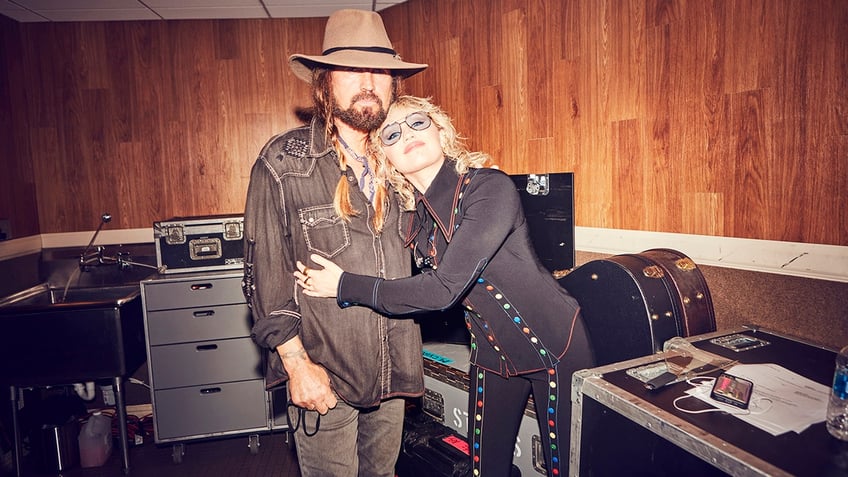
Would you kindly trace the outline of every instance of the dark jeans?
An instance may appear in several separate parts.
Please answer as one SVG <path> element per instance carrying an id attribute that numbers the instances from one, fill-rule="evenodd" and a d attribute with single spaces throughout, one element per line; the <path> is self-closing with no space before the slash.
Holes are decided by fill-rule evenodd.
<path id="1" fill-rule="evenodd" d="M 319 415 L 317 411 L 307 411 L 292 405 L 288 407 L 302 477 L 393 477 L 402 437 L 405 402 L 401 397 L 384 401 L 378 407 L 365 409 L 354 408 L 340 399 L 336 407 L 318 419 Z"/>

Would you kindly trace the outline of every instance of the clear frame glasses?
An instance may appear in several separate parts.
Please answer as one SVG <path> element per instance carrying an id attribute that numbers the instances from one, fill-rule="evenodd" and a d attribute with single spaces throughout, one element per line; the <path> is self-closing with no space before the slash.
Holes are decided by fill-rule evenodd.
<path id="1" fill-rule="evenodd" d="M 417 111 L 411 113 L 405 117 L 403 121 L 394 122 L 385 126 L 380 133 L 380 140 L 384 147 L 392 146 L 400 140 L 402 136 L 402 123 L 406 123 L 412 130 L 419 131 L 425 130 L 431 126 L 432 121 L 428 114 L 422 111 Z"/>

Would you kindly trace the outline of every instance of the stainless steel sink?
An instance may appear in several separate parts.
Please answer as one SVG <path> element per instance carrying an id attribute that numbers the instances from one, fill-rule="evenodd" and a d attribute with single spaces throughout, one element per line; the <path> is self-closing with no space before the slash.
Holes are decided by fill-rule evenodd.
<path id="1" fill-rule="evenodd" d="M 56 385 L 131 375 L 145 360 L 143 321 L 140 288 L 137 284 L 100 287 L 69 288 L 65 294 L 65 289 L 44 284 L 0 300 L 0 382 L 19 386 Z"/>
<path id="2" fill-rule="evenodd" d="M 141 288 L 137 285 L 124 285 L 101 287 L 73 287 L 68 289 L 49 286 L 45 284 L 18 293 L 0 301 L 0 314 L 11 309 L 20 310 L 24 308 L 32 308 L 47 309 L 59 307 L 64 308 L 76 307 L 97 306 L 107 304 L 114 304 L 118 306 L 122 306 L 139 295 Z"/>
<path id="3" fill-rule="evenodd" d="M 123 379 L 136 371 L 146 358 L 140 285 L 120 283 L 111 286 L 60 288 L 43 284 L 0 300 L 0 383 L 10 386 L 14 442 L 14 459 L 17 475 L 21 475 L 22 443 L 17 415 L 18 405 L 16 388 L 61 385 L 109 379 L 115 391 L 117 416 L 124 473 L 129 474 L 129 446 L 127 434 L 126 409 L 123 394 Z"/>

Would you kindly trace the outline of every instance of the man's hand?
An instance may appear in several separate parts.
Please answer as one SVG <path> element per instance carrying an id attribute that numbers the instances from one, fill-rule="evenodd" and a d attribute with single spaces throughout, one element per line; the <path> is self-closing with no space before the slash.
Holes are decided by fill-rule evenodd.
<path id="1" fill-rule="evenodd" d="M 287 384 L 292 403 L 303 408 L 316 411 L 323 415 L 336 406 L 337 399 L 331 388 L 329 376 L 325 369 L 321 366 L 312 362 L 302 345 L 300 338 L 296 337 L 277 347 L 277 351 L 289 376 Z"/>

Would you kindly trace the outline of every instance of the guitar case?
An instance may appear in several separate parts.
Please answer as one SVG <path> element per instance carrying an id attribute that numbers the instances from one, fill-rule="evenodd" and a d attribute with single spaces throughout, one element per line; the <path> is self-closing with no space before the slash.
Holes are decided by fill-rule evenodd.
<path id="1" fill-rule="evenodd" d="M 693 261 L 683 253 L 672 249 L 656 248 L 633 254 L 623 254 L 588 262 L 570 271 L 560 282 L 578 301 L 595 353 L 598 366 L 618 362 L 659 352 L 665 341 L 676 336 L 686 337 L 716 331 L 715 314 L 709 289 L 701 271 Z"/>

